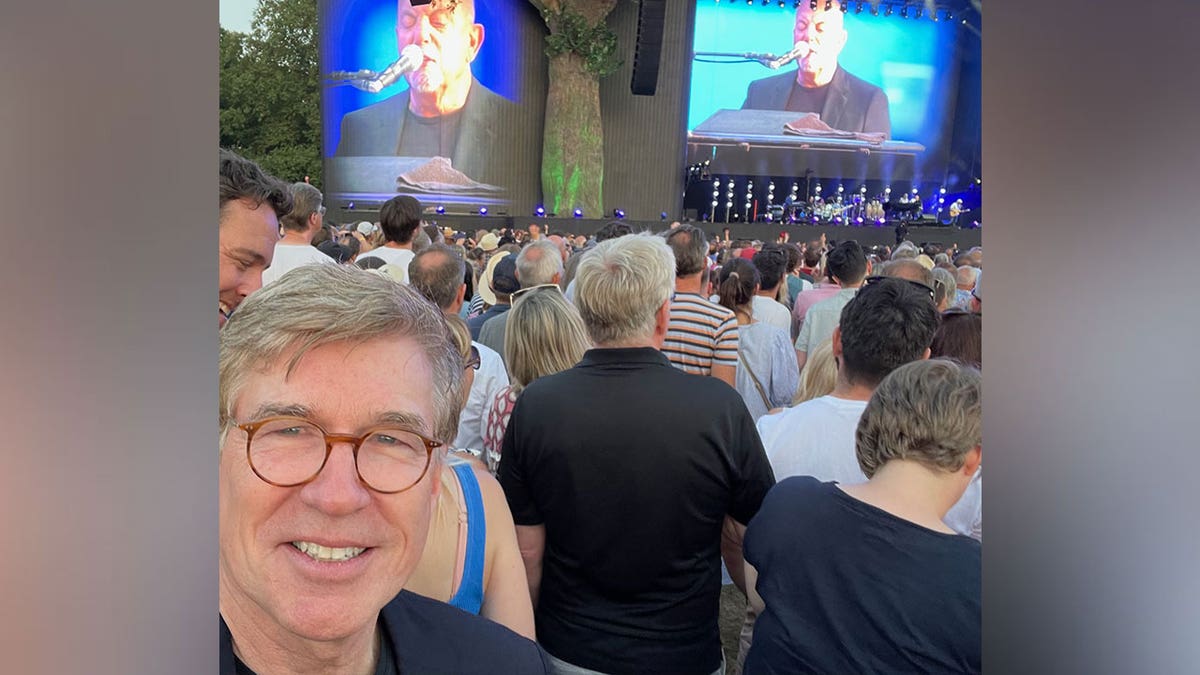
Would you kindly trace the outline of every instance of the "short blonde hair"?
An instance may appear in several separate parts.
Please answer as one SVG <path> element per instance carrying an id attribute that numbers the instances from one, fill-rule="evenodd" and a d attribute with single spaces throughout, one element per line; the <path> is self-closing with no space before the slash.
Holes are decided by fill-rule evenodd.
<path id="1" fill-rule="evenodd" d="M 800 376 L 800 385 L 792 402 L 793 406 L 802 402 L 830 394 L 836 385 L 837 368 L 832 349 L 832 338 L 827 338 L 818 345 L 808 356 Z"/>
<path id="2" fill-rule="evenodd" d="M 417 292 L 378 273 L 340 265 L 303 265 L 245 299 L 220 332 L 219 353 L 219 424 L 222 437 L 232 424 L 234 402 L 249 373 L 270 367 L 286 355 L 289 373 L 308 351 L 324 345 L 345 342 L 362 342 L 381 337 L 404 336 L 414 340 L 429 361 L 434 385 L 431 392 L 436 416 L 431 430 L 420 430 L 432 434 L 437 441 L 450 442 L 456 436 L 460 409 L 463 362 L 442 312 Z"/>
<path id="3" fill-rule="evenodd" d="M 518 392 L 537 378 L 565 370 L 576 365 L 592 345 L 578 310 L 566 300 L 562 293 L 555 289 L 527 291 L 519 296 L 507 316 L 504 343 L 504 356 L 513 390 Z"/>
<path id="4" fill-rule="evenodd" d="M 589 335 L 597 346 L 622 343 L 652 336 L 655 328 L 656 314 L 673 293 L 675 278 L 675 264 L 674 255 L 664 239 L 646 232 L 607 239 L 581 257 L 575 279 L 575 302 Z"/>
<path id="5" fill-rule="evenodd" d="M 911 362 L 898 368 L 884 378 L 874 392 L 861 417 L 856 432 L 856 452 L 859 466 L 869 479 L 878 469 L 891 460 L 914 460 L 936 471 L 956 471 L 963 466 L 968 452 L 981 444 L 981 376 L 978 369 L 949 360 L 934 359 Z"/>

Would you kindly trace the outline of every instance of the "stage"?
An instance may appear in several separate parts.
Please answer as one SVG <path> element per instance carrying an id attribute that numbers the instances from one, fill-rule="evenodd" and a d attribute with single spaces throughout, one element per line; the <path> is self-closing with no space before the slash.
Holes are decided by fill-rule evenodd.
<path id="1" fill-rule="evenodd" d="M 722 223 L 698 222 L 692 223 L 705 231 L 710 238 L 721 236 L 725 227 L 730 230 L 730 238 L 774 242 L 782 232 L 788 233 L 790 242 L 798 243 L 819 238 L 823 234 L 831 241 L 855 240 L 864 246 L 895 245 L 895 221 L 882 225 L 844 225 L 800 223 L 791 224 L 769 223 Z M 525 229 L 532 224 L 538 224 L 546 234 L 581 234 L 590 236 L 613 219 L 542 218 L 504 215 L 485 216 L 426 213 L 425 222 L 473 235 L 477 229 L 495 230 L 514 227 Z M 981 244 L 981 229 L 944 226 L 914 225 L 909 223 L 906 238 L 920 246 L 929 243 L 946 246 L 955 242 L 961 251 Z M 670 221 L 646 221 L 625 219 L 635 232 L 643 231 L 660 232 L 669 228 Z M 340 211 L 338 222 L 354 222 L 358 220 L 378 221 L 378 212 Z"/>

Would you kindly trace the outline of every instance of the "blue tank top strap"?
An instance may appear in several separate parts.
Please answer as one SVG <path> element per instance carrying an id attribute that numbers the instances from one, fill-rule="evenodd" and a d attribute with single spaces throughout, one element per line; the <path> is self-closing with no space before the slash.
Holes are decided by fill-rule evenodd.
<path id="1" fill-rule="evenodd" d="M 463 573 L 457 593 L 449 600 L 449 604 L 474 614 L 479 614 L 482 606 L 486 540 L 486 519 L 480 487 L 471 466 L 464 462 L 451 465 L 461 485 L 467 513 L 467 543 Z"/>

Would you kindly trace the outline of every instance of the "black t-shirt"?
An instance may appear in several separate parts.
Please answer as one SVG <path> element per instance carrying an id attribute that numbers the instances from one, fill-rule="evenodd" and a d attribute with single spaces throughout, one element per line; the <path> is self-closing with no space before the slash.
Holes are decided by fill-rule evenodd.
<path id="1" fill-rule="evenodd" d="M 538 639 L 549 653 L 572 664 L 608 673 L 710 673 L 720 667 L 721 657 L 717 617 L 720 588 L 720 530 L 726 513 L 747 524 L 775 480 L 753 422 L 739 394 L 722 381 L 677 370 L 656 348 L 590 349 L 577 367 L 533 381 L 517 400 L 505 436 L 498 474 L 517 525 L 545 525 L 546 543 L 537 615 Z"/>
<path id="2" fill-rule="evenodd" d="M 793 81 L 790 96 L 784 110 L 796 112 L 804 112 L 821 113 L 824 108 L 830 87 L 829 83 L 820 87 L 806 88 Z"/>
<path id="3" fill-rule="evenodd" d="M 833 484 L 807 476 L 784 479 L 771 491 L 748 529 L 744 545 L 746 559 L 758 570 L 757 590 L 767 608 L 758 618 L 744 670 L 747 675 L 766 673 L 926 673 L 979 672 L 981 668 L 981 546 L 966 536 L 938 533 L 855 499 Z"/>
<path id="4" fill-rule="evenodd" d="M 462 114 L 461 110 L 435 117 L 423 117 L 415 114 L 406 108 L 404 123 L 399 144 L 398 155 L 409 157 L 430 157 L 439 156 L 452 158 L 455 150 Z"/>

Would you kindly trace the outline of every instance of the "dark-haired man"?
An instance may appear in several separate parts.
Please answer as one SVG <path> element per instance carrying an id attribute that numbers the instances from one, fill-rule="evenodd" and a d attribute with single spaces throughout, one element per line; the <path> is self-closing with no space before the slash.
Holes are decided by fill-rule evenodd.
<path id="1" fill-rule="evenodd" d="M 777 479 L 798 475 L 809 475 L 821 480 L 849 484 L 866 482 L 866 478 L 857 462 L 855 450 L 855 429 L 868 401 L 881 380 L 901 365 L 929 357 L 930 349 L 939 321 L 932 290 L 910 280 L 888 277 L 872 277 L 843 309 L 840 322 L 833 332 L 833 354 L 838 366 L 835 388 L 831 394 L 804 402 L 778 414 L 761 417 L 757 425 Z M 947 516 L 946 523 L 963 534 L 981 537 L 979 498 L 982 490 L 977 477 L 961 501 Z"/>
<path id="2" fill-rule="evenodd" d="M 795 342 L 798 365 L 803 370 L 808 354 L 833 334 L 844 308 L 855 296 L 869 271 L 870 266 L 860 245 L 854 241 L 846 241 L 835 247 L 827 256 L 827 270 L 830 277 L 841 288 L 836 295 L 812 305 L 807 311 Z"/>
<path id="3" fill-rule="evenodd" d="M 394 266 L 400 272 L 402 283 L 407 283 L 407 268 L 414 256 L 413 240 L 421 224 L 421 203 L 416 199 L 407 195 L 400 195 L 390 199 L 380 208 L 380 227 L 385 238 L 385 243 L 363 255 L 362 258 L 377 257 Z"/>
<path id="4" fill-rule="evenodd" d="M 231 314 L 245 297 L 261 287 L 263 273 L 273 262 L 275 245 L 279 238 L 279 219 L 292 209 L 292 197 L 286 184 L 267 174 L 255 163 L 225 149 L 219 149 L 219 222 L 218 239 L 219 261 L 219 326 L 223 326 Z"/>
<path id="5" fill-rule="evenodd" d="M 266 285 L 276 280 L 285 273 L 303 264 L 336 262 L 331 256 L 313 245 L 314 236 L 324 228 L 323 220 L 325 209 L 321 192 L 306 182 L 296 182 L 289 188 L 293 199 L 293 208 L 279 220 L 283 236 L 275 245 L 273 263 L 263 274 L 263 284 Z"/>
<path id="6" fill-rule="evenodd" d="M 787 270 L 788 255 L 785 248 L 778 244 L 767 244 L 751 258 L 752 263 L 758 271 L 761 279 L 760 286 L 752 301 L 753 321 L 766 323 L 778 327 L 785 332 L 790 332 L 791 320 L 789 309 L 777 300 L 780 285 L 784 280 Z"/>

